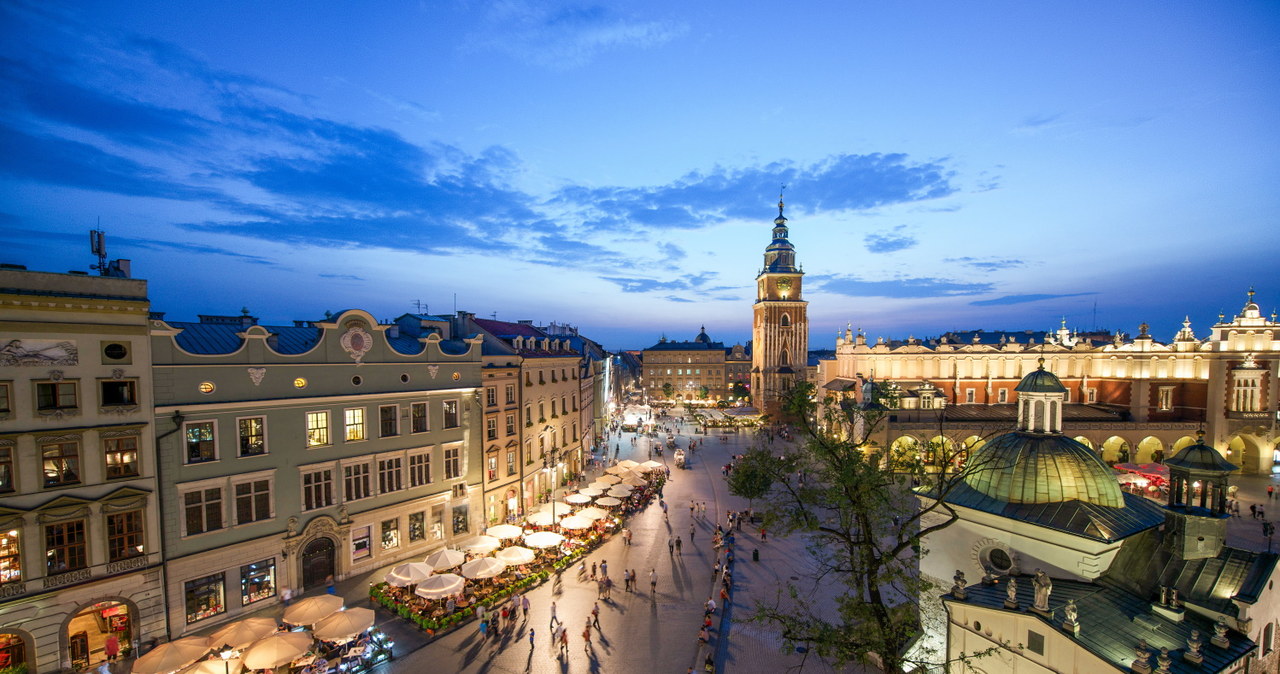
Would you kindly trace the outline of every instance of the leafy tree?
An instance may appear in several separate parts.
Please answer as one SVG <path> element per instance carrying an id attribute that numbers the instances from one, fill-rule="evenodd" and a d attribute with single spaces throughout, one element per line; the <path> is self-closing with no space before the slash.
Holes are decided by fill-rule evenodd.
<path id="1" fill-rule="evenodd" d="M 961 480 L 965 471 L 982 470 L 971 463 L 960 470 L 967 448 L 959 446 L 931 447 L 936 463 L 927 465 L 919 448 L 879 448 L 870 441 L 894 402 L 875 397 L 861 404 L 829 398 L 817 404 L 814 385 L 801 382 L 784 397 L 783 415 L 795 420 L 804 441 L 777 454 L 758 446 L 747 453 L 727 479 L 731 493 L 760 502 L 766 525 L 778 533 L 802 535 L 815 562 L 813 576 L 833 597 L 837 609 L 833 613 L 802 599 L 794 583 L 785 588 L 794 601 L 758 602 L 750 620 L 778 628 L 787 649 L 800 645 L 838 667 L 854 662 L 897 674 L 909 666 L 948 667 L 943 653 L 908 660 L 907 651 L 921 631 L 919 598 L 934 596 L 939 592 L 918 572 L 925 536 L 955 523 L 958 514 L 943 499 Z M 915 485 L 923 485 L 930 498 L 918 497 Z M 965 654 L 966 660 L 992 652 Z"/>
<path id="2" fill-rule="evenodd" d="M 731 388 L 731 394 L 734 398 L 746 400 L 749 396 L 749 390 L 742 382 L 734 382 Z"/>
<path id="3" fill-rule="evenodd" d="M 674 391 L 674 386 L 669 382 L 663 384 L 662 389 L 665 397 L 669 399 L 672 398 Z"/>
<path id="4" fill-rule="evenodd" d="M 709 396 L 709 391 L 708 387 L 704 385 L 698 389 L 698 395 L 699 399 L 705 399 Z"/>

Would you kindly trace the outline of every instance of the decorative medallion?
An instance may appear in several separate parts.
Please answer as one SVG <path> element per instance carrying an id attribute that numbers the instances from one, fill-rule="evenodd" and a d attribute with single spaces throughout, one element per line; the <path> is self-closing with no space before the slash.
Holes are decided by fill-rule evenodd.
<path id="1" fill-rule="evenodd" d="M 266 369 L 259 367 L 247 368 L 247 372 L 253 384 L 256 386 L 260 385 L 266 373 Z"/>
<path id="2" fill-rule="evenodd" d="M 112 380 L 122 380 L 125 375 L 125 371 L 120 368 L 116 368 L 112 370 Z"/>
<path id="3" fill-rule="evenodd" d="M 63 371 L 59 370 L 50 370 L 48 374 L 48 378 L 52 381 L 56 382 L 61 381 L 64 377 Z"/>
<path id="4" fill-rule="evenodd" d="M 356 363 L 361 364 L 364 356 L 368 353 L 372 346 L 372 339 L 369 333 L 361 327 L 357 325 L 350 328 L 341 336 L 340 343 L 343 348 L 351 357 Z"/>
<path id="5" fill-rule="evenodd" d="M 433 380 L 437 375 L 439 370 L 439 365 L 428 365 L 428 372 Z"/>

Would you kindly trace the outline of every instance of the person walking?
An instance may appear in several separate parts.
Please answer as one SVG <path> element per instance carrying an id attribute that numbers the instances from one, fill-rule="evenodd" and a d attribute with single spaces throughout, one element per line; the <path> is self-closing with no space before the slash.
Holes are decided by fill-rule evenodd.
<path id="1" fill-rule="evenodd" d="M 591 647 L 591 631 L 589 625 L 583 632 L 584 644 L 584 652 L 589 652 Z"/>
<path id="2" fill-rule="evenodd" d="M 695 525 L 692 522 L 689 527 L 691 543 L 693 542 L 695 537 L 696 529 Z"/>
<path id="3" fill-rule="evenodd" d="M 1255 503 L 1250 505 L 1251 517 L 1257 520 L 1258 514 L 1258 507 Z"/>
<path id="4" fill-rule="evenodd" d="M 528 639 L 531 650 L 535 647 L 535 630 L 531 627 L 528 634 Z"/>
<path id="5" fill-rule="evenodd" d="M 560 632 L 560 646 L 561 650 L 567 654 L 568 646 L 568 641 L 567 630 L 561 625 Z"/>
<path id="6" fill-rule="evenodd" d="M 597 564 L 592 561 L 589 578 L 593 581 L 597 580 Z"/>
<path id="7" fill-rule="evenodd" d="M 523 618 L 527 621 L 530 608 L 530 601 L 527 595 L 523 595 L 521 599 L 521 605 L 523 616 Z"/>
<path id="8" fill-rule="evenodd" d="M 606 578 L 608 577 L 607 564 L 607 560 L 600 562 L 600 567 L 601 575 Z"/>
<path id="9" fill-rule="evenodd" d="M 593 605 L 591 613 L 591 617 L 590 624 L 594 626 L 598 631 L 600 628 L 600 624 L 599 619 L 600 611 L 599 607 L 598 602 Z"/>
<path id="10" fill-rule="evenodd" d="M 656 594 L 656 586 L 657 582 L 656 569 L 651 569 L 650 579 L 651 581 L 651 594 Z"/>
<path id="11" fill-rule="evenodd" d="M 675 547 L 677 555 L 682 556 L 682 537 L 677 536 L 675 540 Z"/>
<path id="12" fill-rule="evenodd" d="M 550 617 L 549 628 L 554 628 L 557 624 L 561 624 L 557 616 L 556 607 L 556 602 L 552 601 L 550 605 Z"/>
<path id="13" fill-rule="evenodd" d="M 1273 500 L 1275 488 L 1274 485 L 1269 485 L 1267 488 L 1268 501 Z"/>
<path id="14" fill-rule="evenodd" d="M 669 551 L 669 555 L 674 556 L 675 543 L 674 539 L 669 537 L 668 543 Z"/>

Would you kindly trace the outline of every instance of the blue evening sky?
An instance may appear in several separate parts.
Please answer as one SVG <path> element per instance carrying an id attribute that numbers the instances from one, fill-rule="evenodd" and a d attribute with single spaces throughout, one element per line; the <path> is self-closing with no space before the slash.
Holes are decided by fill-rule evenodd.
<path id="1" fill-rule="evenodd" d="M 609 348 L 642 348 L 663 335 L 691 339 L 703 323 L 714 338 L 731 343 L 748 339 L 754 286 L 781 182 L 810 306 L 812 348 L 828 347 L 845 323 L 888 337 L 935 335 L 949 329 L 1053 329 L 1064 316 L 1070 327 L 1135 330 L 1145 320 L 1158 338 L 1169 339 L 1187 314 L 1202 337 L 1219 312 L 1235 313 L 1253 284 L 1264 312 L 1280 306 L 1280 5 L 1270 2 L 844 2 L 660 1 L 588 3 L 441 0 L 417 2 L 0 2 L 0 260 L 50 272 L 88 268 L 87 231 L 101 219 L 111 257 L 132 258 L 136 276 L 149 279 L 154 308 L 178 319 L 247 308 L 270 324 L 355 307 L 389 319 L 424 301 L 432 313 L 464 309 L 483 316 L 573 323 Z"/>

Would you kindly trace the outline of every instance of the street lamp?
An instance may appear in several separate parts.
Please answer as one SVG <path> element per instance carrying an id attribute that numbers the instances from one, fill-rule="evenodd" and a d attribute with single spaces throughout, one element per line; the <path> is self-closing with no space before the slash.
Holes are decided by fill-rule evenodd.
<path id="1" fill-rule="evenodd" d="M 229 660 L 236 654 L 230 646 L 225 644 L 218 654 L 224 663 L 224 670 L 226 674 L 230 674 L 229 669 Z"/>
<path id="2" fill-rule="evenodd" d="M 550 494 L 551 510 L 552 520 L 555 520 L 555 469 L 558 463 L 559 457 L 559 450 L 553 442 L 550 449 L 544 453 L 542 458 L 544 467 L 544 471 L 550 475 L 551 485 L 549 490 Z M 554 430 L 549 424 L 542 429 L 544 434 Z"/>

